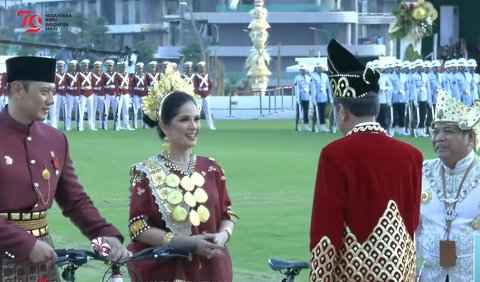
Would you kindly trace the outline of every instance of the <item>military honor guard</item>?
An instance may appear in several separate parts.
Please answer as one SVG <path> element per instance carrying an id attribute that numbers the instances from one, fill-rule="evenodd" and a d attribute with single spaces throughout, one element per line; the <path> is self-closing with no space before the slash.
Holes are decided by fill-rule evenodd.
<path id="1" fill-rule="evenodd" d="M 84 120 L 85 110 L 87 113 L 89 129 L 95 131 L 97 130 L 95 126 L 95 117 L 94 102 L 92 76 L 92 74 L 89 70 L 90 61 L 87 59 L 81 60 L 80 67 L 81 71 L 79 73 L 80 96 L 79 107 L 79 111 L 78 130 L 83 132 L 84 128 Z"/>
<path id="2" fill-rule="evenodd" d="M 105 94 L 103 90 L 102 79 L 102 73 L 103 75 L 102 67 L 103 63 L 100 61 L 95 61 L 93 64 L 93 72 L 91 73 L 92 83 L 92 87 L 94 95 L 94 123 L 96 123 L 96 115 L 98 111 L 98 115 L 100 122 L 100 128 L 105 130 L 107 126 L 107 121 L 105 115 Z"/>
<path id="3" fill-rule="evenodd" d="M 295 77 L 294 82 L 294 92 L 296 104 L 296 130 L 301 131 L 300 119 L 302 115 L 303 121 L 304 129 L 310 132 L 309 121 L 309 106 L 311 99 L 311 93 L 313 93 L 315 87 L 310 75 L 307 74 L 307 70 L 306 66 L 301 65 L 299 69 L 299 74 Z"/>
<path id="4" fill-rule="evenodd" d="M 392 129 L 398 134 L 402 136 L 406 136 L 405 125 L 405 116 L 407 100 L 407 96 L 405 91 L 406 75 L 402 72 L 403 66 L 403 62 L 400 60 L 396 60 L 395 65 L 393 72 L 389 75 L 389 79 L 392 85 L 392 111 L 393 115 L 392 120 Z"/>
<path id="5" fill-rule="evenodd" d="M 7 96 L 5 95 L 6 91 L 7 77 L 6 73 L 0 73 L 0 112 L 1 112 L 7 103 Z"/>
<path id="6" fill-rule="evenodd" d="M 416 96 L 418 103 L 418 110 L 419 118 L 418 127 L 415 136 L 422 137 L 428 137 L 425 131 L 427 113 L 432 104 L 431 98 L 430 83 L 429 79 L 427 75 L 423 70 L 424 62 L 421 60 L 415 60 L 415 68 L 416 70 L 412 77 L 413 81 L 414 91 L 416 92 Z"/>
<path id="7" fill-rule="evenodd" d="M 377 117 L 377 122 L 387 131 L 390 136 L 393 136 L 393 132 L 390 130 L 392 118 L 391 105 L 392 107 L 392 91 L 393 87 L 390 81 L 388 76 L 385 72 L 385 67 L 383 62 L 378 61 L 374 61 L 373 67 L 380 73 L 380 78 L 378 82 L 379 88 L 378 97 L 380 106 L 379 113 Z"/>
<path id="8" fill-rule="evenodd" d="M 148 67 L 149 69 L 146 75 L 146 81 L 147 89 L 151 89 L 153 86 L 154 82 L 159 80 L 159 74 L 157 71 L 157 64 L 159 64 L 155 61 L 151 61 L 148 63 Z"/>
<path id="9" fill-rule="evenodd" d="M 142 110 L 143 98 L 148 94 L 147 81 L 147 77 L 144 71 L 144 63 L 140 62 L 136 64 L 136 70 L 135 74 L 131 77 L 130 82 L 131 84 L 130 89 L 130 93 L 132 93 L 133 118 L 133 128 L 136 129 L 138 128 L 138 115 L 140 111 L 140 118 L 142 121 L 143 128 L 146 128 L 145 122 L 143 120 L 143 108 Z"/>
<path id="10" fill-rule="evenodd" d="M 195 73 L 193 71 L 193 63 L 190 61 L 188 61 L 183 64 L 183 74 L 180 76 L 183 78 L 187 80 L 188 80 L 189 84 L 193 86 L 194 84 Z"/>
<path id="11" fill-rule="evenodd" d="M 78 124 L 79 118 L 78 114 L 80 94 L 79 75 L 77 71 L 77 67 L 78 61 L 74 60 L 69 61 L 68 70 L 66 78 L 67 87 L 66 102 L 66 108 L 65 127 L 67 131 L 71 131 L 72 111 L 73 111 L 75 115 L 75 119 L 77 123 L 77 129 L 80 129 Z"/>
<path id="12" fill-rule="evenodd" d="M 333 39 L 327 46 L 330 82 L 334 96 L 334 102 L 338 127 L 346 136 L 325 146 L 320 155 L 316 179 L 310 230 L 311 269 L 310 278 L 311 282 L 332 281 L 415 281 L 416 270 L 414 234 L 419 222 L 420 199 L 422 170 L 422 155 L 420 151 L 408 144 L 389 137 L 384 128 L 374 121 L 379 109 L 378 97 L 380 73 L 371 68 L 367 68 L 352 54 Z"/>
<path id="13" fill-rule="evenodd" d="M 37 57 L 16 57 L 6 60 L 6 66 L 9 84 L 7 94 L 11 98 L 7 109 L 0 113 L 0 135 L 3 139 L 0 143 L 0 186 L 2 193 L 0 200 L 0 281 L 61 281 L 54 263 L 57 258 L 50 235 L 50 229 L 48 217 L 49 212 L 55 200 L 63 215 L 71 220 L 89 240 L 102 236 L 111 248 L 109 259 L 116 261 L 128 257 L 129 253 L 122 245 L 123 237 L 119 231 L 101 216 L 79 182 L 69 154 L 69 148 L 66 136 L 52 127 L 41 122 L 47 117 L 48 110 L 53 103 L 56 59 Z M 61 230 L 58 226 L 52 230 Z"/>
<path id="14" fill-rule="evenodd" d="M 450 72 L 449 79 L 450 93 L 453 97 L 459 101 L 463 100 L 462 99 L 461 90 L 458 82 L 460 79 L 460 81 L 464 80 L 464 79 L 463 75 L 458 73 L 458 60 L 453 58 L 450 62 Z"/>
<path id="15" fill-rule="evenodd" d="M 60 115 L 61 113 L 64 121 L 64 125 L 65 127 L 66 111 L 66 96 L 68 84 L 67 79 L 66 81 L 65 62 L 62 60 L 57 60 L 57 70 L 55 76 L 55 88 L 54 103 L 51 108 L 49 112 L 50 119 L 50 123 L 52 127 L 57 128 L 60 120 Z"/>
<path id="16" fill-rule="evenodd" d="M 472 90 L 476 93 L 477 97 L 480 97 L 480 74 L 479 74 L 476 72 L 475 72 L 477 65 L 477 63 L 475 59 L 469 59 L 467 62 L 468 70 L 472 76 Z"/>
<path id="17" fill-rule="evenodd" d="M 209 75 L 206 69 L 206 63 L 202 61 L 197 64 L 198 72 L 195 76 L 194 81 L 194 87 L 195 93 L 201 97 L 201 103 L 202 103 L 201 107 L 203 111 L 207 124 L 210 130 L 215 130 L 215 128 L 211 114 L 209 101 L 210 91 L 213 85 Z"/>
<path id="18" fill-rule="evenodd" d="M 320 123 L 320 132 L 330 132 L 326 125 L 326 107 L 328 103 L 333 104 L 333 98 L 328 76 L 326 73 L 326 68 L 320 64 L 317 64 L 314 71 L 311 75 L 311 79 L 313 80 L 314 88 L 312 94 L 312 102 L 314 109 L 312 120 L 313 126 L 312 131 L 318 132 L 317 123 L 317 116 Z"/>
<path id="19" fill-rule="evenodd" d="M 118 88 L 118 103 L 117 110 L 114 121 L 114 129 L 118 131 L 118 130 L 122 129 L 129 130 L 133 130 L 129 124 L 129 112 L 128 112 L 130 105 L 130 73 L 126 72 L 127 62 L 120 62 L 117 64 L 118 68 L 118 72 L 116 73 L 115 82 Z M 120 124 L 123 123 L 123 126 Z"/>
<path id="20" fill-rule="evenodd" d="M 108 119 L 110 108 L 112 108 L 112 115 L 115 120 L 117 112 L 118 106 L 118 101 L 117 97 L 118 87 L 116 83 L 116 72 L 113 71 L 114 67 L 114 61 L 112 60 L 105 61 L 106 71 L 102 73 L 102 78 L 101 83 L 102 87 L 102 91 L 105 95 L 105 120 L 108 121 Z M 107 123 L 105 123 L 105 128 L 102 129 L 107 129 Z"/>

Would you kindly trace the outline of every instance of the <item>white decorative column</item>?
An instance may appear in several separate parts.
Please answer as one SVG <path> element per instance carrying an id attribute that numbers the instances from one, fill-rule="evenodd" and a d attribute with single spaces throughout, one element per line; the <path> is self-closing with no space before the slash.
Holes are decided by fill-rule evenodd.
<path id="1" fill-rule="evenodd" d="M 271 73 L 268 67 L 271 58 L 266 48 L 266 44 L 269 35 L 267 29 L 271 27 L 267 21 L 268 12 L 264 7 L 264 0 L 255 0 L 254 2 L 255 8 L 249 12 L 252 18 L 252 20 L 249 25 L 250 32 L 249 34 L 253 44 L 246 61 L 247 75 L 250 79 L 253 91 L 263 94 L 267 88 L 268 84 L 268 80 Z"/>

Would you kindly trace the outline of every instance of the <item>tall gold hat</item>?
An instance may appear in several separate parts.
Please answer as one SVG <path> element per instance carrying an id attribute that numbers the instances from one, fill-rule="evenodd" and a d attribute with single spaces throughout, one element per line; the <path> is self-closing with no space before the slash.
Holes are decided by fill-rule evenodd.
<path id="1" fill-rule="evenodd" d="M 165 74 L 161 76 L 159 80 L 154 82 L 153 87 L 149 91 L 148 95 L 143 100 L 142 108 L 144 112 L 151 120 L 156 121 L 160 120 L 163 102 L 168 95 L 176 91 L 183 92 L 192 96 L 194 99 L 198 107 L 200 108 L 200 103 L 199 105 L 200 97 L 194 93 L 194 88 L 187 79 L 182 78 L 178 72 L 170 65 L 168 65 L 165 70 Z"/>
<path id="2" fill-rule="evenodd" d="M 475 101 L 474 105 L 471 107 L 466 106 L 465 104 L 452 97 L 449 93 L 444 90 L 440 90 L 437 97 L 436 111 L 435 118 L 431 125 L 433 125 L 436 123 L 448 123 L 457 125 L 461 130 L 473 130 L 478 138 L 480 136 L 480 100 Z M 479 142 L 477 142 L 477 151 L 480 145 Z"/>

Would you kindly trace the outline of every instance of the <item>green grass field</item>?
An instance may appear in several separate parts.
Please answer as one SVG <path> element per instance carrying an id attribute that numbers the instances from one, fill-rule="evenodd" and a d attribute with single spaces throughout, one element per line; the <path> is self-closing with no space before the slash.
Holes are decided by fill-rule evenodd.
<path id="1" fill-rule="evenodd" d="M 313 190 L 318 159 L 321 149 L 331 141 L 341 137 L 341 133 L 333 134 L 315 134 L 308 132 L 295 132 L 292 120 L 252 120 L 250 121 L 216 121 L 217 131 L 208 131 L 204 123 L 195 154 L 214 157 L 226 172 L 228 189 L 234 209 L 240 218 L 228 247 L 233 260 L 234 274 L 234 281 L 281 281 L 281 275 L 272 271 L 267 264 L 267 258 L 272 257 L 293 260 L 309 260 L 309 229 Z M 104 217 L 119 228 L 128 240 L 127 231 L 129 196 L 129 169 L 131 164 L 145 159 L 161 152 L 161 143 L 155 130 L 140 130 L 134 131 L 114 131 L 80 132 L 72 131 L 67 133 L 70 144 L 70 151 L 78 175 L 87 192 Z M 56 248 L 89 248 L 89 242 L 67 219 L 63 218 L 59 209 L 54 207 L 49 217 L 50 229 Z M 100 281 L 106 266 L 97 262 L 93 262 L 78 271 L 77 281 Z M 426 158 L 434 158 L 434 153 L 429 138 L 400 138 L 420 149 Z M 300 275 L 298 281 L 307 281 L 307 270 Z"/>

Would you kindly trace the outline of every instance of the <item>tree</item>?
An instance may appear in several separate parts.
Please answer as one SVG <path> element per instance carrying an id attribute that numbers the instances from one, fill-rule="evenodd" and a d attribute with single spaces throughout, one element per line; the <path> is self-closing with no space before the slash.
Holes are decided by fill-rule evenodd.
<path id="1" fill-rule="evenodd" d="M 202 54 L 201 47 L 197 39 L 191 39 L 190 42 L 181 49 L 180 52 L 182 54 L 184 62 L 185 61 L 191 61 L 195 63 L 197 63 L 200 61 L 204 60 Z M 203 46 L 207 46 L 208 49 L 208 41 L 204 39 L 203 40 Z M 207 50 L 206 53 L 205 58 L 209 55 Z"/>

